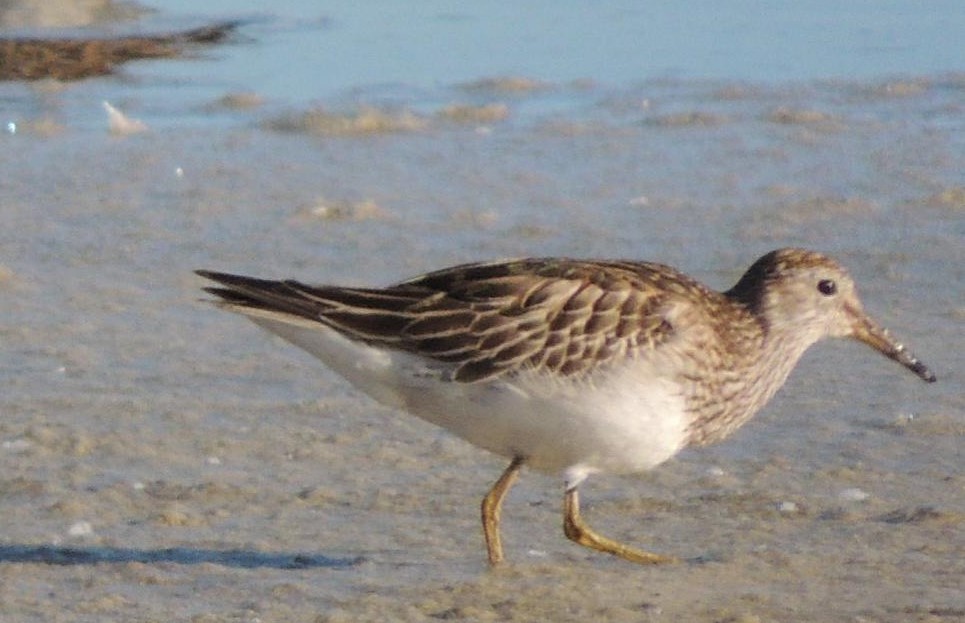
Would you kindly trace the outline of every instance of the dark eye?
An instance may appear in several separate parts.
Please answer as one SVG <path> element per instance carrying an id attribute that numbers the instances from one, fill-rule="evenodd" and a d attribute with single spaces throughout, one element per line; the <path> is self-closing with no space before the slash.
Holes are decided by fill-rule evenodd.
<path id="1" fill-rule="evenodd" d="M 822 293 L 823 295 L 828 296 L 834 295 L 836 293 L 837 289 L 836 283 L 832 280 L 828 279 L 825 279 L 818 282 L 817 287 L 818 291 Z"/>

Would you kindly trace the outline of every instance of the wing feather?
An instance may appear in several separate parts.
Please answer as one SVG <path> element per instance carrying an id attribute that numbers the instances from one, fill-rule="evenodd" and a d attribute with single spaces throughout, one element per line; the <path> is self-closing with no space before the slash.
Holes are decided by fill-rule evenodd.
<path id="1" fill-rule="evenodd" d="M 307 285 L 294 281 L 270 281 L 203 271 L 198 273 L 221 284 L 207 290 L 221 298 L 223 304 L 243 313 L 246 308 L 276 311 L 320 322 L 352 338 L 383 347 L 404 350 L 453 365 L 452 379 L 470 383 L 531 368 L 566 376 L 589 373 L 623 356 L 644 356 L 675 335 L 667 310 L 688 303 L 703 286 L 665 266 L 650 263 L 584 261 L 561 259 L 535 259 L 459 266 L 432 273 L 382 289 Z"/>

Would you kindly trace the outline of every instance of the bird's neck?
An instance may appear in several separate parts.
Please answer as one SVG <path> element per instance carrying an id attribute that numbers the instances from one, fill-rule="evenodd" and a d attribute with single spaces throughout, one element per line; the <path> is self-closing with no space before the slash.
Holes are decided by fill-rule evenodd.
<path id="1" fill-rule="evenodd" d="M 691 435 L 689 443 L 699 445 L 714 443 L 726 437 L 750 419 L 776 394 L 806 350 L 816 340 L 805 331 L 795 330 L 801 328 L 778 322 L 764 322 L 761 316 L 746 308 L 748 324 L 745 329 L 753 326 L 757 339 L 742 342 L 737 348 L 744 351 L 733 359 L 733 367 L 717 382 L 720 386 L 717 397 L 713 400 L 700 400 L 696 410 L 699 416 L 690 427 Z M 716 420 L 714 425 L 702 426 L 701 423 Z"/>

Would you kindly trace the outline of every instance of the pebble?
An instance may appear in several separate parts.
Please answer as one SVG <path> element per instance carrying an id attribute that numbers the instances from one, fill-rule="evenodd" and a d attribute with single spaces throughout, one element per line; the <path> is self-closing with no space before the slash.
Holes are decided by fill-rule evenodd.
<path id="1" fill-rule="evenodd" d="M 859 502 L 867 500 L 870 496 L 868 493 L 859 488 L 847 488 L 839 492 L 838 498 L 846 501 Z"/>
<path id="2" fill-rule="evenodd" d="M 81 537 L 93 534 L 93 528 L 90 522 L 86 521 L 78 521 L 70 526 L 68 530 L 68 535 L 72 537 Z"/>
<path id="3" fill-rule="evenodd" d="M 799 509 L 798 505 L 794 502 L 790 501 L 784 501 L 779 504 L 778 508 L 779 512 L 788 514 L 797 513 Z"/>
<path id="4" fill-rule="evenodd" d="M 2 441 L 2 449 L 15 453 L 21 453 L 27 451 L 32 445 L 31 441 L 21 438 Z"/>

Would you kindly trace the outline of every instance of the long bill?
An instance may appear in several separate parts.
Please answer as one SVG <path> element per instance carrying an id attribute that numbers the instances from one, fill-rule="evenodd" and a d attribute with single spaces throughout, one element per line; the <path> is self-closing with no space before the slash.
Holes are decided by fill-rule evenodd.
<path id="1" fill-rule="evenodd" d="M 904 345 L 894 339 L 887 330 L 879 326 L 865 314 L 860 314 L 855 316 L 852 337 L 870 346 L 887 357 L 899 363 L 910 370 L 923 380 L 930 383 L 936 381 L 936 376 L 928 367 L 906 349 Z"/>

